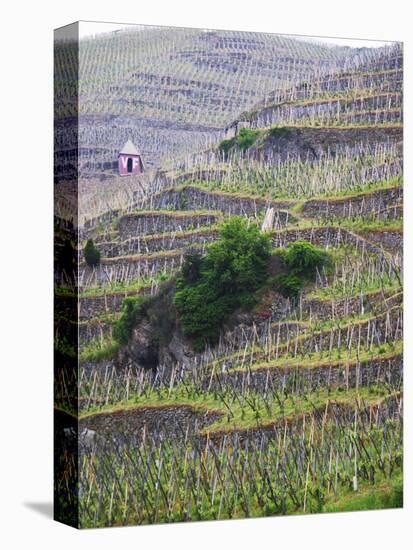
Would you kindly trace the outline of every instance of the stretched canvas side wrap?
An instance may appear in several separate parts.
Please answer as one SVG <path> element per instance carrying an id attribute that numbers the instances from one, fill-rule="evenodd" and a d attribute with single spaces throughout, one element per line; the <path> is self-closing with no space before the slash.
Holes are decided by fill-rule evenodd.
<path id="1" fill-rule="evenodd" d="M 54 129 L 55 265 L 54 461 L 55 519 L 77 528 L 88 528 L 396 508 L 403 507 L 403 54 L 402 43 L 202 29 L 80 22 L 55 30 L 54 61 L 55 109 Z"/>

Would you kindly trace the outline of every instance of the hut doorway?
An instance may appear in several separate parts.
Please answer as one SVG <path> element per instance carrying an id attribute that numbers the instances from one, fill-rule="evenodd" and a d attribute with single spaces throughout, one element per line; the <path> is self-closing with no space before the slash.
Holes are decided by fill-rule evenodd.
<path id="1" fill-rule="evenodd" d="M 132 158 L 129 157 L 127 161 L 127 172 L 130 173 L 132 172 L 132 167 L 133 163 Z"/>

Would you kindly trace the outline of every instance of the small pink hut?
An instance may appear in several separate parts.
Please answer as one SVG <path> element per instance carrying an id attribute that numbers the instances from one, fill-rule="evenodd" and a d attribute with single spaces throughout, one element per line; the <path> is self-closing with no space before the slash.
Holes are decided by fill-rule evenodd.
<path id="1" fill-rule="evenodd" d="M 120 176 L 126 176 L 132 174 L 142 173 L 144 170 L 142 159 L 140 153 L 130 139 L 128 139 L 118 156 L 118 162 L 119 172 Z"/>

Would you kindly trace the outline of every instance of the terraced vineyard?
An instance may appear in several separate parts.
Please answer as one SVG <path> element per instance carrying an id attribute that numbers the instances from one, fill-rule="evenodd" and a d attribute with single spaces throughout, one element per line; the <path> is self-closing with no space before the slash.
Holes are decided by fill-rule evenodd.
<path id="1" fill-rule="evenodd" d="M 160 86 L 159 102 L 140 111 L 148 118 L 165 108 L 173 119 L 177 112 L 198 124 L 217 125 L 223 118 L 215 107 L 197 109 L 190 99 L 202 87 L 187 66 L 193 60 L 217 92 L 217 104 L 223 104 L 224 85 L 219 71 L 235 68 L 244 39 L 249 70 L 258 62 L 249 49 L 268 52 L 267 78 L 256 84 L 254 74 L 226 112 L 227 138 L 154 172 L 143 189 L 133 189 L 119 206 L 82 224 L 75 290 L 68 288 L 63 270 L 55 275 L 60 309 L 56 318 L 58 353 L 67 354 L 67 313 L 77 307 L 77 319 L 70 328 L 79 338 L 79 370 L 72 375 L 61 369 L 56 374 L 56 407 L 62 417 L 79 412 L 79 462 L 71 455 L 74 436 L 66 428 L 64 441 L 66 477 L 56 480 L 63 485 L 77 467 L 78 524 L 89 527 L 395 507 L 402 506 L 403 450 L 403 313 L 402 52 L 398 45 L 352 60 L 340 50 L 333 50 L 337 67 L 333 73 L 324 56 L 316 68 L 297 57 L 298 44 L 274 36 L 274 50 L 264 35 L 262 47 L 238 33 L 215 33 L 229 57 L 215 57 L 207 47 L 204 55 L 185 49 L 190 41 L 210 41 L 212 35 L 187 31 L 177 34 L 176 57 L 192 76 L 178 85 L 188 91 L 187 100 L 176 103 L 165 69 L 165 82 L 143 66 L 137 73 L 134 58 L 123 60 L 128 69 L 108 75 L 94 96 L 97 73 L 84 80 L 84 113 L 99 111 L 99 94 L 109 92 L 116 113 L 127 120 L 139 90 L 145 88 L 142 101 L 147 102 L 154 85 Z M 257 228 L 270 249 L 263 280 L 258 283 L 247 306 L 238 305 L 224 317 L 216 338 L 186 330 L 178 296 L 186 280 L 195 284 L 205 271 L 209 256 L 219 250 L 233 221 L 249 234 Z M 289 275 L 287 255 L 295 243 L 325 258 L 293 291 L 283 283 Z M 89 238 L 100 253 L 100 261 L 92 265 L 85 260 L 84 248 Z M 91 60 L 100 48 L 107 49 L 107 38 L 84 46 Z M 156 39 L 159 49 L 166 31 L 154 30 L 148 41 Z M 256 106 L 230 124 L 231 116 L 255 102 Z M 272 67 L 276 67 L 283 87 L 274 86 Z M 274 51 L 291 48 L 288 58 Z M 134 38 L 126 33 L 117 47 Z M 162 59 L 164 51 L 153 50 Z"/>
<path id="2" fill-rule="evenodd" d="M 149 167 L 156 168 L 217 142 L 221 137 L 224 127 L 241 112 L 251 108 L 264 98 L 272 98 L 275 87 L 284 92 L 290 85 L 357 66 L 378 55 L 371 49 L 363 48 L 355 53 L 348 47 L 329 47 L 323 44 L 301 41 L 289 37 L 269 34 L 147 27 L 115 32 L 81 40 L 79 48 L 79 125 L 70 129 L 67 124 L 56 128 L 56 139 L 65 149 L 60 151 L 66 160 L 73 152 L 73 147 L 79 137 L 79 165 L 83 177 L 101 177 L 103 171 L 111 170 L 120 147 L 129 138 L 140 146 Z M 76 84 L 69 77 L 77 49 L 58 45 L 56 52 L 57 73 L 63 76 L 57 80 L 56 92 L 60 106 L 57 116 L 74 114 L 78 106 L 66 102 Z"/>

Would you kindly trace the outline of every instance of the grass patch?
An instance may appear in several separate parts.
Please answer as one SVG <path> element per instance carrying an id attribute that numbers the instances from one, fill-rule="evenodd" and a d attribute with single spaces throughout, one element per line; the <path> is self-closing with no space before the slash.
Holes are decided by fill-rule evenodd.
<path id="1" fill-rule="evenodd" d="M 342 512 L 363 511 L 384 509 L 399 508 L 403 508 L 403 481 L 402 474 L 400 473 L 390 480 L 384 479 L 371 486 L 364 484 L 359 491 L 355 492 L 348 491 L 340 494 L 336 499 L 329 497 L 323 507 L 321 512 Z"/>
<path id="2" fill-rule="evenodd" d="M 119 349 L 119 344 L 111 338 L 99 338 L 101 337 L 92 339 L 83 346 L 79 351 L 79 361 L 82 362 L 97 362 L 102 360 L 109 359 L 113 358 L 117 353 Z"/>

